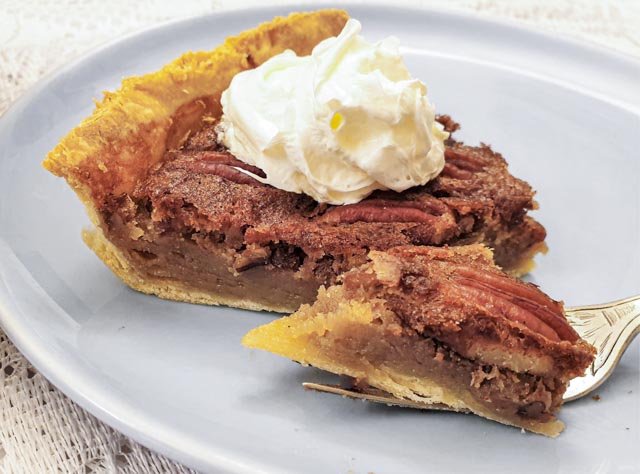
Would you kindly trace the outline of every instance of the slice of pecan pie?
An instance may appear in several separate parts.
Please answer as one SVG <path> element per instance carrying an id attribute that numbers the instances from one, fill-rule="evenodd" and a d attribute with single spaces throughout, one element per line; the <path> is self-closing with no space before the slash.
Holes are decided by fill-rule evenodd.
<path id="1" fill-rule="evenodd" d="M 555 416 L 562 403 L 562 396 L 570 379 L 582 375 L 594 356 L 595 350 L 580 338 L 565 319 L 562 304 L 551 299 L 535 286 L 504 274 L 493 264 L 491 251 L 480 245 L 443 248 L 406 246 L 369 254 L 370 262 L 343 275 L 340 284 L 321 291 L 313 306 L 304 305 L 294 314 L 253 330 L 243 338 L 244 345 L 281 354 L 298 362 L 355 378 L 358 385 L 366 384 L 390 393 L 397 397 L 427 403 L 442 403 L 460 411 L 470 411 L 487 418 L 550 436 L 556 436 L 564 426 Z"/>
<path id="2" fill-rule="evenodd" d="M 356 205 L 326 206 L 306 196 L 284 191 L 259 183 L 241 169 L 263 177 L 262 171 L 240 162 L 217 142 L 214 127 L 221 117 L 220 96 L 236 73 L 256 66 L 288 48 L 305 55 L 321 40 L 339 34 L 348 17 L 344 11 L 326 10 L 280 18 L 229 40 L 211 52 L 188 53 L 155 73 L 125 80 L 119 92 L 107 93 L 91 116 L 69 133 L 49 155 L 43 166 L 66 179 L 84 203 L 96 229 L 85 232 L 84 240 L 121 279 L 136 290 L 175 300 L 291 312 L 302 303 L 313 301 L 320 286 L 334 283 L 338 274 L 365 262 L 369 249 L 383 250 L 400 245 L 459 245 L 481 242 L 494 249 L 496 262 L 510 273 L 523 274 L 530 268 L 533 255 L 544 250 L 545 229 L 526 213 L 535 207 L 531 186 L 509 174 L 505 160 L 487 146 L 472 147 L 448 140 L 444 171 L 433 182 L 401 193 L 378 192 Z M 439 119 L 451 133 L 458 126 L 448 117 Z"/>

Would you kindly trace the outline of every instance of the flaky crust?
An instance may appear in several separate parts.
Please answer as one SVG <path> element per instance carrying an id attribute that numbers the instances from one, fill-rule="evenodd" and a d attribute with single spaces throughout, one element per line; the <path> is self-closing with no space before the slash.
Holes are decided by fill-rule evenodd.
<path id="1" fill-rule="evenodd" d="M 48 155 L 42 165 L 57 176 L 64 177 L 85 205 L 88 214 L 96 229 L 84 233 L 85 241 L 114 273 L 134 289 L 174 300 L 210 304 L 219 304 L 257 310 L 288 311 L 296 308 L 270 308 L 247 301 L 229 301 L 224 295 L 188 290 L 177 281 L 156 281 L 139 275 L 120 251 L 106 239 L 100 227 L 101 223 L 99 210 L 108 196 L 131 192 L 134 186 L 163 155 L 167 148 L 172 148 L 193 129 L 197 129 L 207 117 L 218 117 L 221 113 L 219 99 L 235 74 L 259 65 L 275 54 L 290 48 L 300 55 L 309 54 L 315 45 L 324 39 L 339 34 L 348 18 L 346 11 L 330 9 L 307 13 L 297 13 L 278 18 L 226 40 L 224 44 L 211 51 L 189 52 L 155 72 L 123 80 L 121 88 L 115 92 L 105 92 L 103 100 L 97 103 L 93 114 L 70 132 Z"/>

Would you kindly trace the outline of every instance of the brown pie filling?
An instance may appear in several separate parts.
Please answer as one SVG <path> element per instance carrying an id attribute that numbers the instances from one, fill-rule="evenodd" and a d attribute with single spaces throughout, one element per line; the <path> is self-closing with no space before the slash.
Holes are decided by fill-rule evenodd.
<path id="1" fill-rule="evenodd" d="M 381 371 L 387 371 L 398 384 L 408 379 L 415 383 L 414 399 L 430 401 L 429 394 L 421 394 L 418 381 L 426 381 L 448 391 L 452 395 L 469 403 L 479 405 L 501 417 L 517 419 L 521 421 L 532 420 L 546 422 L 554 419 L 553 415 L 561 406 L 565 384 L 559 379 L 517 372 L 465 358 L 435 339 L 422 337 L 414 334 L 394 333 L 392 324 L 381 313 L 377 313 L 379 319 L 372 324 L 345 323 L 333 327 L 321 335 L 316 333 L 309 336 L 306 342 L 311 351 L 330 351 L 332 363 L 349 367 L 352 376 L 356 377 L 356 384 L 368 384 L 367 372 L 372 367 L 381 367 Z"/>
<path id="2" fill-rule="evenodd" d="M 103 220 L 102 229 L 108 239 L 124 252 L 140 275 L 181 282 L 184 287 L 242 297 L 250 288 L 252 300 L 271 308 L 294 311 L 301 303 L 313 301 L 319 286 L 335 283 L 337 275 L 365 262 L 368 250 L 383 250 L 400 245 L 459 245 L 481 242 L 494 249 L 496 262 L 508 271 L 523 274 L 535 253 L 544 249 L 545 229 L 525 213 L 534 206 L 533 192 L 528 184 L 510 175 L 503 158 L 486 146 L 469 147 L 451 140 L 447 144 L 445 169 L 439 177 L 425 186 L 399 193 L 379 191 L 355 205 L 331 206 L 319 204 L 307 196 L 279 190 L 259 182 L 243 171 L 264 177 L 260 170 L 238 161 L 216 142 L 213 121 L 204 121 L 198 133 L 187 133 L 129 193 L 108 196 L 100 211 Z M 441 121 L 452 133 L 458 126 L 446 116 Z"/>

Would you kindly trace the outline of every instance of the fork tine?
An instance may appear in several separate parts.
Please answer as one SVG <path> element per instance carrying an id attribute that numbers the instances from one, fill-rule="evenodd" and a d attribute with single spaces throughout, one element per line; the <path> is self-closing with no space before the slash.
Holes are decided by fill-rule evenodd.
<path id="1" fill-rule="evenodd" d="M 359 390 L 344 388 L 338 385 L 323 384 L 317 383 L 305 382 L 302 384 L 305 389 L 334 394 L 355 399 L 360 399 L 388 405 L 426 410 L 450 411 L 459 412 L 467 412 L 466 410 L 456 409 L 442 403 L 423 403 L 405 399 L 399 399 L 388 393 L 371 387 Z"/>

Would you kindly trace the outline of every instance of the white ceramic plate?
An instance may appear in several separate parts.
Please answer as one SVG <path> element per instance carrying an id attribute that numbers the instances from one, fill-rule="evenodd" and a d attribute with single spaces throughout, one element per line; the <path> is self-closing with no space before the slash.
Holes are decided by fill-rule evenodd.
<path id="1" fill-rule="evenodd" d="M 202 470 L 244 472 L 472 472 L 636 472 L 640 469 L 639 344 L 634 344 L 596 402 L 590 398 L 566 406 L 561 413 L 569 428 L 555 441 L 470 416 L 390 408 L 302 390 L 301 381 L 333 380 L 330 376 L 266 353 L 249 351 L 240 345 L 242 334 L 276 315 L 174 303 L 130 291 L 81 243 L 80 230 L 87 222 L 81 205 L 65 183 L 42 170 L 39 164 L 58 139 L 92 111 L 92 101 L 104 90 L 114 90 L 123 77 L 152 71 L 187 50 L 210 49 L 227 37 L 296 7 L 218 14 L 159 27 L 107 46 L 70 65 L 36 87 L 4 116 L 0 124 L 0 323 L 15 343 L 42 373 L 79 404 L 119 430 L 154 449 Z M 550 253 L 540 260 L 532 278 L 548 292 L 571 305 L 604 302 L 640 292 L 640 161 L 638 150 L 640 124 L 639 63 L 631 59 L 510 26 L 447 13 L 361 5 L 348 8 L 363 23 L 367 39 L 396 34 L 406 47 L 406 60 L 415 75 L 426 81 L 439 111 L 449 113 L 464 125 L 459 137 L 470 143 L 487 142 L 507 156 L 514 174 L 529 181 L 537 189 L 541 210 L 535 215 L 548 228 Z"/>

